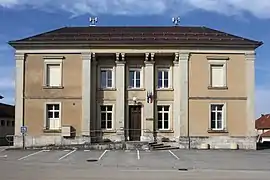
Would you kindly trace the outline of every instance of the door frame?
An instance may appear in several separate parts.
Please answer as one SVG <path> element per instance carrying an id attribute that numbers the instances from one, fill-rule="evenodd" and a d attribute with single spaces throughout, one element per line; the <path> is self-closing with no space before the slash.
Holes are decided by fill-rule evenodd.
<path id="1" fill-rule="evenodd" d="M 129 129 L 130 125 L 130 108 L 135 107 L 140 107 L 140 113 L 141 115 L 140 120 L 141 118 L 140 127 L 140 139 L 141 141 L 141 137 L 143 134 L 143 108 L 142 104 L 128 104 L 126 120 L 125 124 L 126 126 L 125 125 L 126 132 L 125 134 L 126 138 L 125 136 L 126 141 L 130 141 L 129 133 L 130 133 Z"/>

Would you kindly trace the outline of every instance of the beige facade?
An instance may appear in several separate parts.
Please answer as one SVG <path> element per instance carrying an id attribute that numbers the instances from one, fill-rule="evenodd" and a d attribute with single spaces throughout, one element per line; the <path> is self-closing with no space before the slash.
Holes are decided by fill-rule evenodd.
<path id="1" fill-rule="evenodd" d="M 255 144 L 254 140 L 255 134 L 254 125 L 253 100 L 249 102 L 249 99 L 253 99 L 254 94 L 250 92 L 254 87 L 254 83 L 248 80 L 254 76 L 254 51 L 232 50 L 191 50 L 172 49 L 163 51 L 159 49 L 139 50 L 129 49 L 113 49 L 107 50 L 95 49 L 71 51 L 68 52 L 64 50 L 18 50 L 16 62 L 17 68 L 17 98 L 24 96 L 25 98 L 16 101 L 16 136 L 20 136 L 21 117 L 25 118 L 23 123 L 28 127 L 27 142 L 35 140 L 35 144 L 49 144 L 62 141 L 49 138 L 64 138 L 61 129 L 65 126 L 71 126 L 76 135 L 75 139 L 80 139 L 80 143 L 90 140 L 82 137 L 92 135 L 94 140 L 98 138 L 107 138 L 113 141 L 131 140 L 152 141 L 155 133 L 158 140 L 165 138 L 178 142 L 180 146 L 187 147 L 187 139 L 191 147 L 198 148 L 203 144 L 209 144 L 211 148 L 230 147 L 230 143 L 237 143 L 240 148 L 254 148 Z M 56 64 L 60 66 L 60 84 L 56 87 L 48 87 L 45 82 L 48 77 L 47 65 Z M 140 107 L 139 129 L 135 124 L 137 132 L 132 135 L 128 132 L 132 128 L 130 118 L 130 107 L 135 105 Z M 215 81 L 211 65 L 222 65 L 223 76 L 218 78 L 223 82 L 223 86 L 214 87 L 210 85 Z M 57 126 L 48 127 L 48 108 L 50 104 L 54 105 L 53 113 L 59 110 L 59 114 L 52 122 L 57 121 Z M 219 113 L 221 117 L 213 123 L 211 119 L 211 108 L 221 104 L 222 109 L 212 113 Z M 147 103 L 147 93 L 153 93 L 152 103 Z M 131 71 L 137 73 L 130 78 Z M 102 116 L 106 116 L 104 124 Z M 19 140 L 17 146 L 21 146 Z"/>

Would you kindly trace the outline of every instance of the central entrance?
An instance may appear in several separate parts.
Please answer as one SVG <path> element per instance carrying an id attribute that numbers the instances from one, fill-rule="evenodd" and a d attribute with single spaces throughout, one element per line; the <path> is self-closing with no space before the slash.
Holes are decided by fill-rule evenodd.
<path id="1" fill-rule="evenodd" d="M 141 106 L 139 105 L 131 105 L 133 106 L 129 106 L 129 131 L 128 136 L 129 134 L 129 140 L 132 141 L 140 141 L 141 131 Z"/>

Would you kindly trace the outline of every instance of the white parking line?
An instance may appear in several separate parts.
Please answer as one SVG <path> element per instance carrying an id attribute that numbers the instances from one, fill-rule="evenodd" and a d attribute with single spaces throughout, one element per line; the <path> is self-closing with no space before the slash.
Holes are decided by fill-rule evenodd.
<path id="1" fill-rule="evenodd" d="M 0 153 L 6 150 L 7 149 L 2 149 L 1 151 L 0 149 Z"/>
<path id="2" fill-rule="evenodd" d="M 137 149 L 136 148 L 137 154 L 137 159 L 140 160 L 140 151 Z"/>
<path id="3" fill-rule="evenodd" d="M 0 158 L 7 158 L 7 155 L 3 155 L 5 156 L 0 156 Z"/>
<path id="4" fill-rule="evenodd" d="M 73 153 L 77 151 L 77 149 L 74 149 L 74 150 L 70 152 L 59 158 L 59 160 L 61 160 L 65 158 Z"/>
<path id="5" fill-rule="evenodd" d="M 84 150 L 84 152 L 90 152 L 90 150 Z"/>
<path id="6" fill-rule="evenodd" d="M 99 160 L 103 159 L 101 158 L 110 150 L 105 150 L 101 155 L 99 158 Z"/>
<path id="7" fill-rule="evenodd" d="M 179 157 L 174 154 L 171 150 L 168 150 L 172 156 L 173 155 L 178 161 L 179 159 Z"/>
<path id="8" fill-rule="evenodd" d="M 23 157 L 22 157 L 17 160 L 22 160 L 34 155 L 44 152 L 44 150 L 42 150 L 37 152 L 36 152 Z"/>

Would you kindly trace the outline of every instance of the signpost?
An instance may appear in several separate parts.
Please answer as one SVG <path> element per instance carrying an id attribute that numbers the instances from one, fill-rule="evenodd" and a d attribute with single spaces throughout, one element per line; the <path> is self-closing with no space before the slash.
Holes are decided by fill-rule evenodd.
<path id="1" fill-rule="evenodd" d="M 25 149 L 25 134 L 26 134 L 28 129 L 27 128 L 26 126 L 21 126 L 21 131 L 23 139 L 23 149 Z"/>

